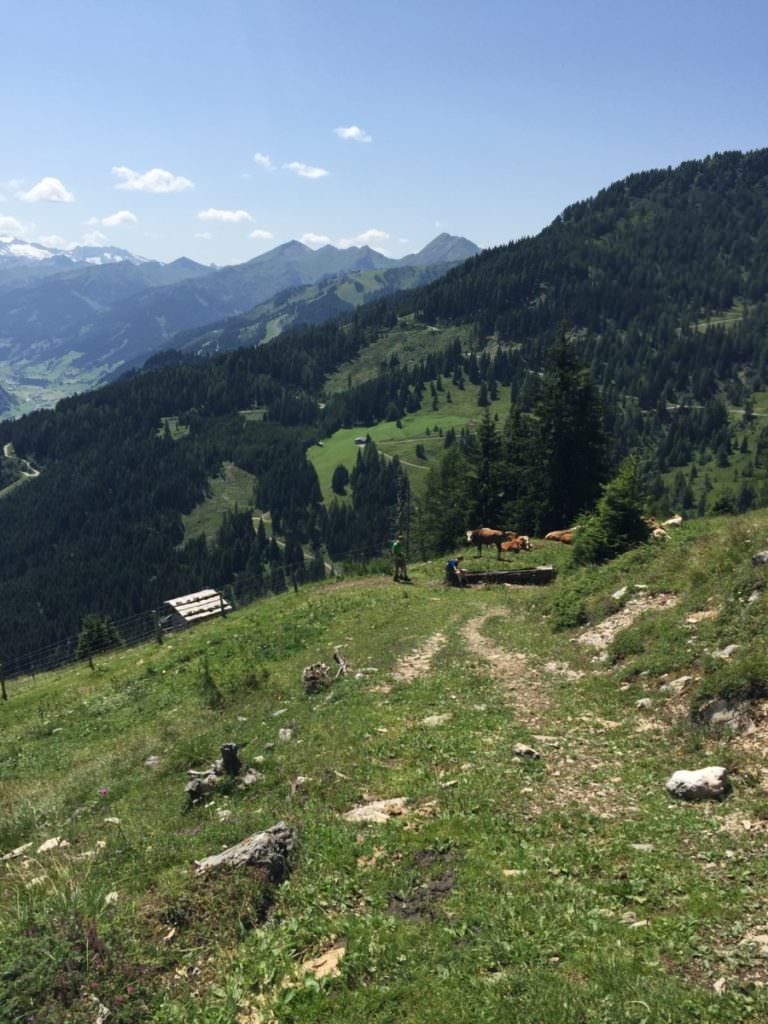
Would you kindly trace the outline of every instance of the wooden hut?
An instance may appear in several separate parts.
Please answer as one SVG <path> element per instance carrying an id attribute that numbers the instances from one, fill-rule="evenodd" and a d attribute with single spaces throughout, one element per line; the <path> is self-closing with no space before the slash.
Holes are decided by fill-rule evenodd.
<path id="1" fill-rule="evenodd" d="M 163 601 L 161 617 L 161 625 L 163 629 L 173 630 L 186 628 L 199 622 L 223 615 L 233 610 L 231 606 L 219 591 L 212 589 L 206 589 L 198 592 Z"/>

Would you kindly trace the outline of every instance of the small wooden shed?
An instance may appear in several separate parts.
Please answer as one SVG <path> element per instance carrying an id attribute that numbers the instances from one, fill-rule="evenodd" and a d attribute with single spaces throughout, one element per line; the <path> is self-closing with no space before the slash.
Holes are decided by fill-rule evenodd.
<path id="1" fill-rule="evenodd" d="M 211 589 L 205 589 L 198 592 L 163 601 L 161 623 L 162 627 L 169 630 L 186 628 L 192 625 L 226 613 L 232 611 L 232 607 L 218 590 Z"/>

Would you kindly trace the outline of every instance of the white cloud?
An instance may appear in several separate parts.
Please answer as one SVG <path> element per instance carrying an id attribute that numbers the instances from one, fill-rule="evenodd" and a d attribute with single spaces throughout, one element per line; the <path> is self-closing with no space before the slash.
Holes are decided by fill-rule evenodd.
<path id="1" fill-rule="evenodd" d="M 387 250 L 382 248 L 381 243 L 389 239 L 390 235 L 381 229 L 371 228 L 350 239 L 339 239 L 338 246 L 342 249 L 360 245 L 367 245 L 387 255 Z"/>
<path id="2" fill-rule="evenodd" d="M 86 233 L 83 236 L 83 244 L 87 246 L 94 246 L 98 247 L 103 245 L 108 242 L 108 238 L 102 233 L 98 231 Z"/>
<path id="3" fill-rule="evenodd" d="M 405 237 L 402 237 L 398 238 L 398 243 L 402 245 L 408 244 L 409 243 L 409 239 Z"/>
<path id="4" fill-rule="evenodd" d="M 212 240 L 213 236 L 211 232 L 201 232 L 195 233 L 193 237 L 197 239 L 204 240 Z"/>
<path id="5" fill-rule="evenodd" d="M 67 242 L 63 237 L 53 234 L 55 235 L 39 236 L 38 241 L 46 247 L 64 250 L 68 250 L 75 247 L 75 243 Z"/>
<path id="6" fill-rule="evenodd" d="M 194 187 L 193 183 L 185 177 L 175 175 L 166 170 L 155 168 L 141 174 L 129 168 L 121 166 L 112 168 L 112 174 L 119 179 L 115 187 L 119 189 L 152 193 L 158 194 L 178 192 Z"/>
<path id="7" fill-rule="evenodd" d="M 311 179 L 316 179 L 324 177 L 330 173 L 327 170 L 317 167 L 310 166 L 300 162 L 296 161 L 283 165 L 285 169 L 291 170 L 299 176 Z"/>
<path id="8" fill-rule="evenodd" d="M 273 239 L 274 235 L 270 232 L 266 230 L 260 229 L 254 229 L 249 235 L 250 238 L 264 240 L 268 240 Z"/>
<path id="9" fill-rule="evenodd" d="M 368 133 L 356 125 L 346 127 L 338 127 L 334 129 L 334 133 L 340 138 L 344 140 L 350 140 L 365 143 L 370 143 L 373 139 Z"/>
<path id="10" fill-rule="evenodd" d="M 42 201 L 70 203 L 74 201 L 74 195 L 68 191 L 61 181 L 54 177 L 44 177 L 28 191 L 17 194 L 18 198 L 26 202 L 38 202 Z"/>
<path id="11" fill-rule="evenodd" d="M 7 202 L 6 197 L 1 194 L 0 195 L 0 202 Z"/>
<path id="12" fill-rule="evenodd" d="M 320 247 L 329 244 L 333 244 L 331 239 L 327 236 L 318 234 L 311 232 L 307 232 L 301 236 L 301 242 L 306 245 L 312 247 L 316 246 Z"/>
<path id="13" fill-rule="evenodd" d="M 113 214 L 105 217 L 101 219 L 101 225 L 109 227 L 114 227 L 127 224 L 134 224 L 138 222 L 138 218 L 131 212 L 127 210 L 120 210 Z"/>
<path id="14" fill-rule="evenodd" d="M 25 233 L 24 225 L 15 218 L 10 216 L 0 216 L 0 233 L 11 232 L 14 234 L 20 235 Z"/>
<path id="15" fill-rule="evenodd" d="M 274 165 L 269 155 L 256 152 L 253 159 L 256 164 L 267 170 L 274 170 Z"/>
<path id="16" fill-rule="evenodd" d="M 209 208 L 208 210 L 200 211 L 197 215 L 198 219 L 205 221 L 214 221 L 230 223 L 238 223 L 244 221 L 252 221 L 252 216 L 246 211 L 241 209 L 235 210 L 228 210 Z"/>

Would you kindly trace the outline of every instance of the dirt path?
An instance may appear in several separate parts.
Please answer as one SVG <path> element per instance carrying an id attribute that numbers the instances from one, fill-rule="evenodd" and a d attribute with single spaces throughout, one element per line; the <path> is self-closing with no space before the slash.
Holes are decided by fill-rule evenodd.
<path id="1" fill-rule="evenodd" d="M 485 663 L 494 679 L 500 683 L 518 723 L 532 734 L 535 749 L 540 753 L 547 778 L 540 784 L 530 788 L 529 814 L 537 814 L 576 803 L 603 817 L 614 817 L 621 802 L 616 797 L 622 760 L 615 750 L 611 734 L 621 723 L 608 720 L 585 709 L 577 716 L 571 716 L 557 698 L 563 686 L 577 686 L 584 674 L 565 663 L 552 661 L 536 666 L 524 652 L 505 651 L 483 635 L 483 626 L 492 619 L 508 615 L 499 608 L 468 621 L 462 629 L 462 635 L 471 654 Z M 524 736 L 508 737 L 513 743 Z"/>
<path id="2" fill-rule="evenodd" d="M 446 642 L 446 637 L 443 633 L 437 632 L 411 653 L 402 659 L 393 673 L 393 678 L 398 682 L 412 683 L 421 676 L 426 675 L 430 668 L 433 659 Z"/>

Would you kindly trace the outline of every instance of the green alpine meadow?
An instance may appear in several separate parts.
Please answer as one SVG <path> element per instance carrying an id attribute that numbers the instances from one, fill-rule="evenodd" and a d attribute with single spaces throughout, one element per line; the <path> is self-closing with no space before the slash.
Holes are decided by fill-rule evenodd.
<path id="1" fill-rule="evenodd" d="M 768 1011 L 763 969 L 766 956 L 764 718 L 768 681 L 762 643 L 768 623 L 765 565 L 751 560 L 768 535 L 768 516 L 756 513 L 684 524 L 666 543 L 645 543 L 598 567 L 578 567 L 565 545 L 537 540 L 516 565 L 553 564 L 558 576 L 548 587 L 447 587 L 441 560 L 409 565 L 412 584 L 394 584 L 386 573 L 337 579 L 262 600 L 158 643 L 107 652 L 56 673 L 8 682 L 0 746 L 2 1020 L 47 1023 L 107 1019 L 124 1022 L 508 1021 L 510 1013 L 541 1022 L 756 1022 Z M 296 838 L 277 877 L 258 864 L 199 871 L 202 861 L 282 822 Z M 674 770 L 724 765 L 732 787 L 724 800 L 676 801 L 664 788 Z M 226 743 L 238 744 L 239 774 L 222 774 L 199 801 L 186 792 L 191 770 L 204 774 Z M 715 725 L 700 711 L 722 697 L 744 712 L 744 723 Z M 332 668 L 322 689 L 303 686 L 303 670 L 321 662 Z M 467 568 L 495 568 L 497 559 L 467 553 Z"/>

